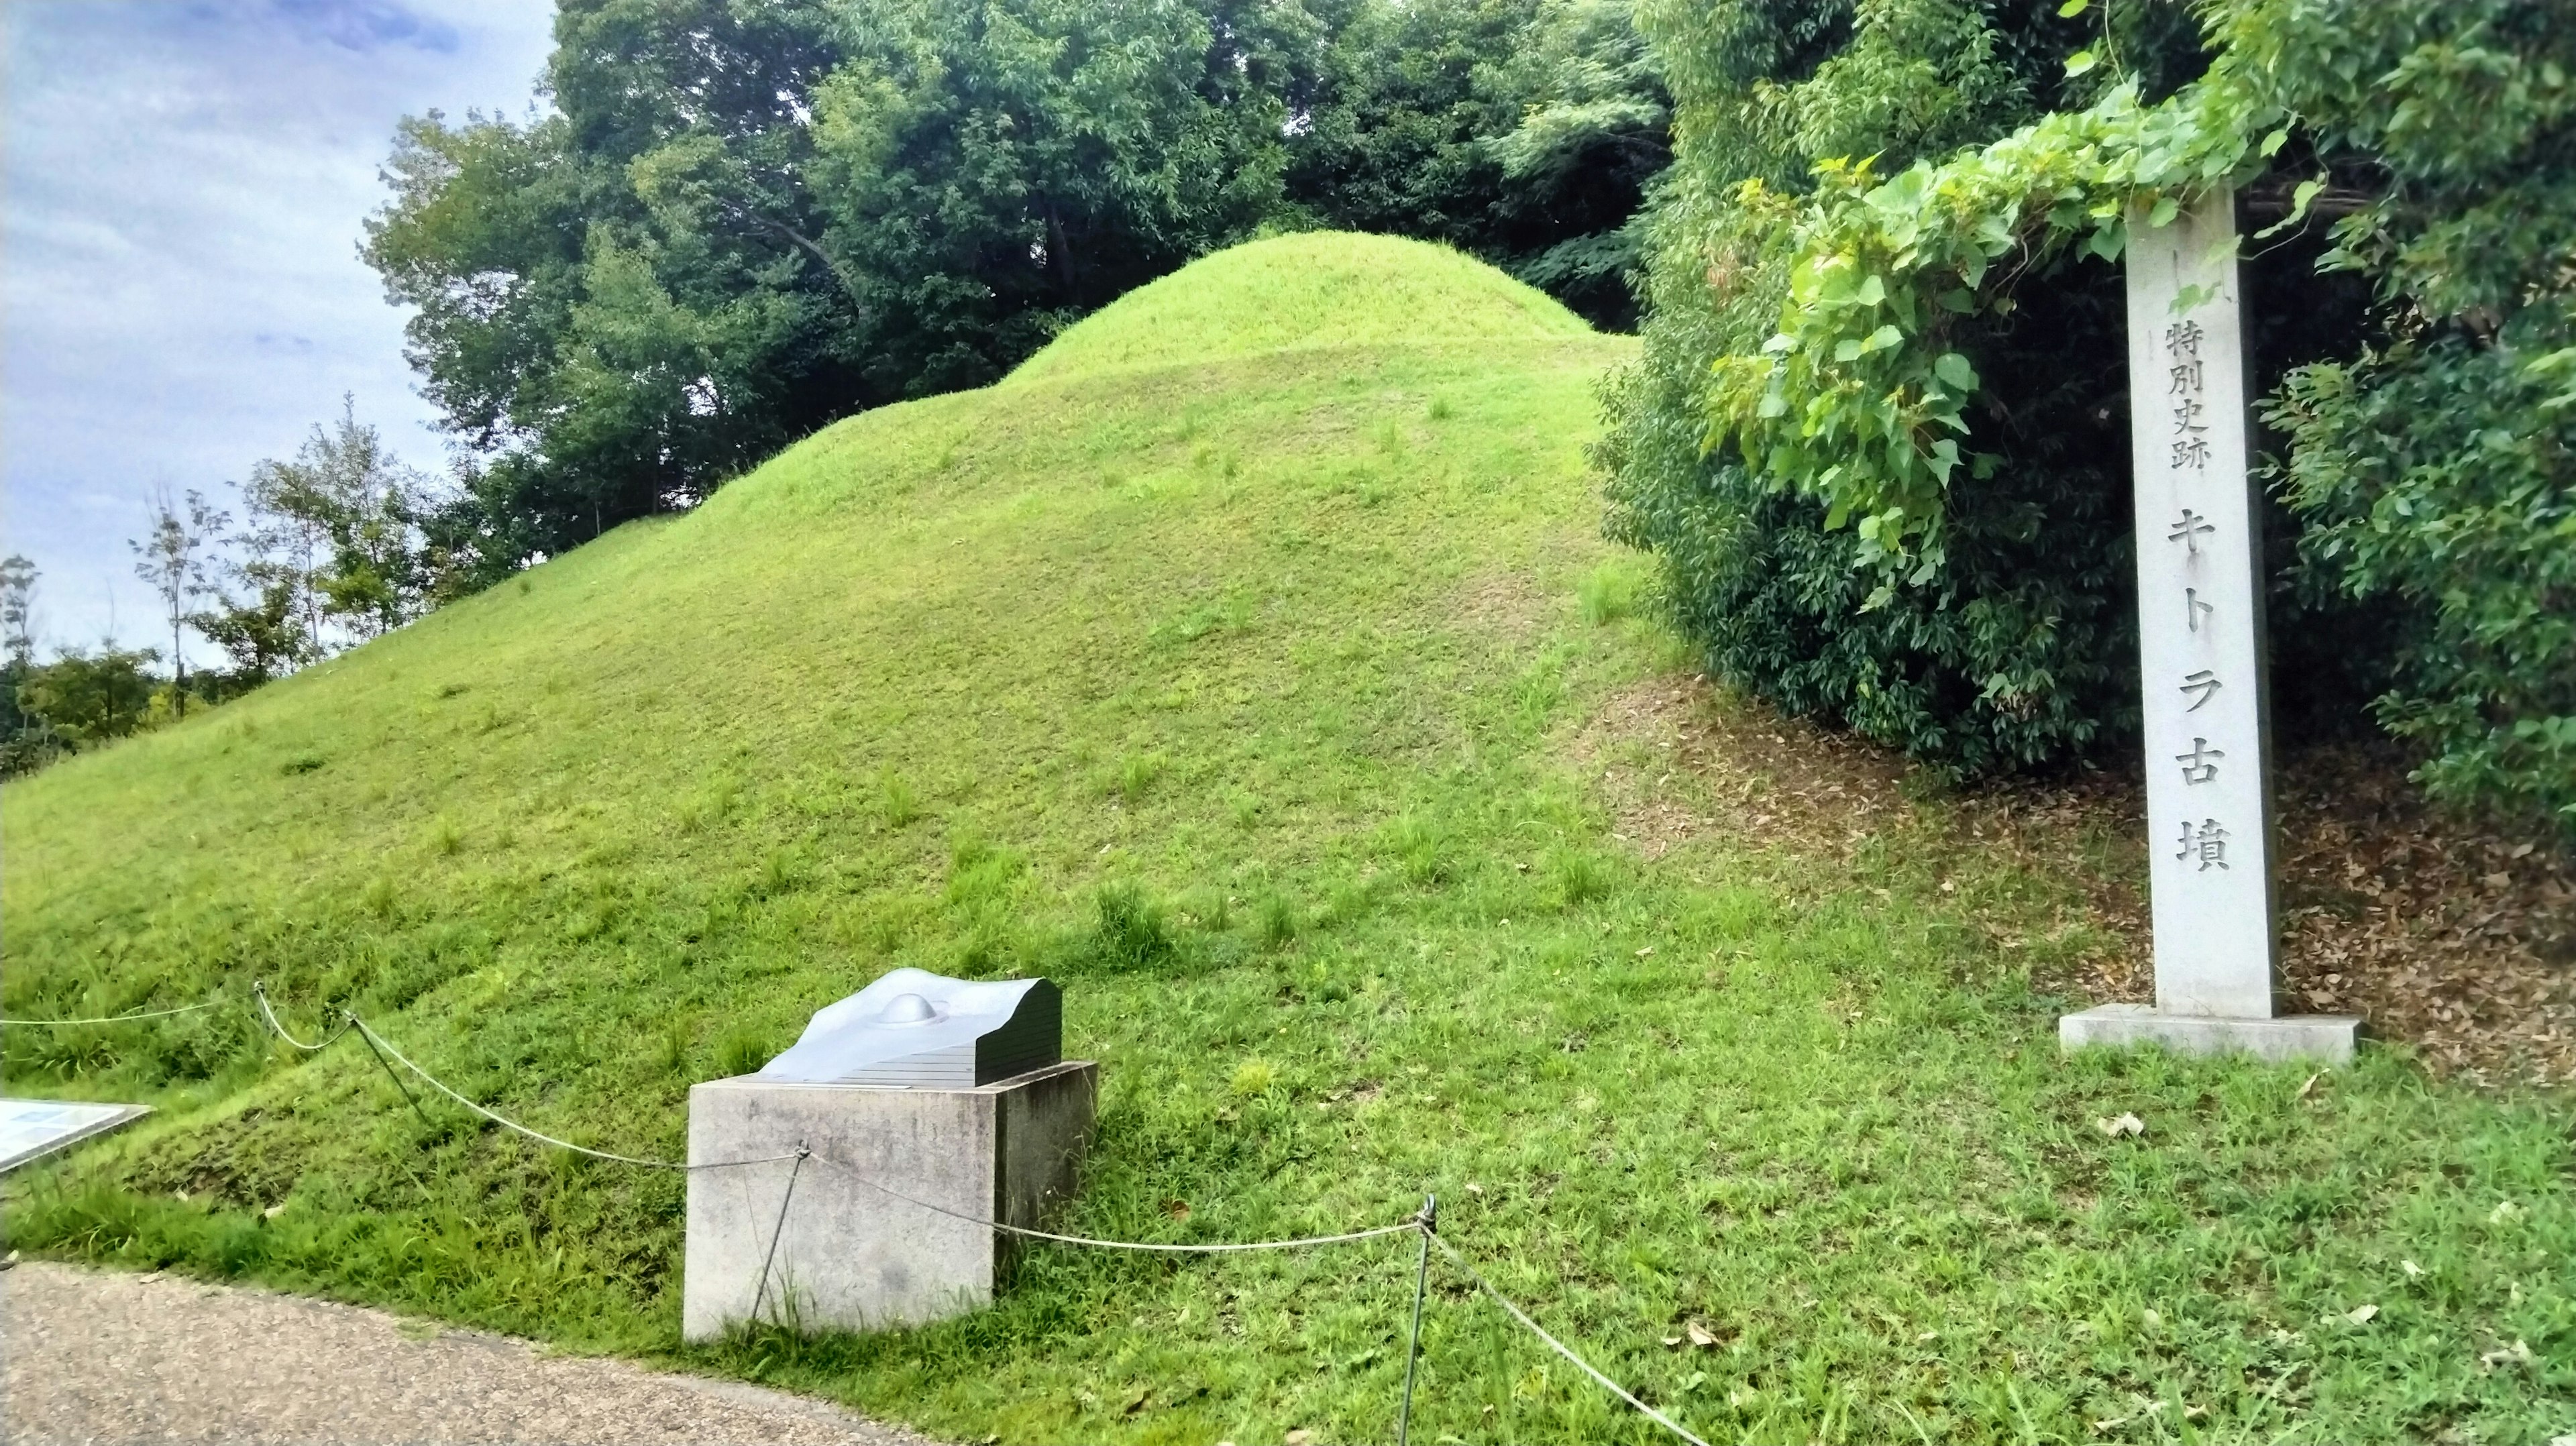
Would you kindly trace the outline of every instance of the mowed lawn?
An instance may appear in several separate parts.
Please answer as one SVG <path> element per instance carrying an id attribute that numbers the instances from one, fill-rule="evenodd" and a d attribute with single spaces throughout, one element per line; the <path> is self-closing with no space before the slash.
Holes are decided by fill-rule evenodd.
<path id="1" fill-rule="evenodd" d="M 2566 1099 L 2439 1085 L 2388 1046 L 2337 1072 L 2056 1052 L 2049 966 L 2099 943 L 2066 922 L 2085 858 L 2047 869 L 1899 825 L 1848 856 L 1816 854 L 1688 775 L 1653 782 L 1711 825 L 1647 848 L 1613 816 L 1594 725 L 1627 689 L 1687 666 L 1640 598 L 1650 567 L 1598 540 L 1593 387 L 1627 348 L 1484 266 L 1412 242 L 1307 235 L 1228 251 L 1119 303 L 996 388 L 884 409 L 810 438 L 684 518 L 627 527 L 377 643 L 199 718 L 8 787 L 5 1014 L 65 1018 L 226 997 L 225 1009 L 137 1026 L 5 1031 L 10 1092 L 149 1100 L 145 1125 L 7 1183 L 9 1241 L 28 1252 L 243 1278 L 814 1391 L 957 1440 L 1192 1442 L 1390 1437 L 1414 1282 L 1407 1238 L 1304 1254 L 1173 1260 L 1036 1246 L 996 1308 L 937 1328 L 805 1341 L 765 1332 L 702 1351 L 678 1345 L 681 1180 L 537 1148 L 432 1098 L 426 1125 L 354 1040 L 307 1060 L 268 1040 L 242 1002 L 258 977 L 304 1033 L 344 1002 L 457 1088 L 550 1132 L 628 1154 L 678 1155 L 690 1083 L 758 1066 L 818 1008 L 897 964 L 1063 983 L 1068 1050 L 1103 1062 L 1101 1134 L 1071 1230 L 1140 1240 L 1247 1240 L 1391 1223 L 1438 1193 L 1444 1235 L 1592 1360 L 1710 1440 L 2533 1442 L 2576 1431 L 2576 1202 Z M 1435 1265 L 1414 1439 L 1644 1441 L 1660 1436 Z"/>

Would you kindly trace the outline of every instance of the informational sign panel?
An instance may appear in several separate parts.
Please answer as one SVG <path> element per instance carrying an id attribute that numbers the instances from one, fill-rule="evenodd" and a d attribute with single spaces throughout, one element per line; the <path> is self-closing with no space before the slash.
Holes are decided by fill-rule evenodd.
<path id="1" fill-rule="evenodd" d="M 116 1128 L 150 1112 L 142 1105 L 43 1100 L 0 1099 L 0 1172 L 4 1172 L 91 1137 Z"/>
<path id="2" fill-rule="evenodd" d="M 2277 971 L 2259 520 L 2251 471 L 2233 196 L 2222 188 L 2157 227 L 2143 207 L 2131 214 L 2126 271 L 2156 1012 L 2171 1015 L 2270 1019 Z"/>

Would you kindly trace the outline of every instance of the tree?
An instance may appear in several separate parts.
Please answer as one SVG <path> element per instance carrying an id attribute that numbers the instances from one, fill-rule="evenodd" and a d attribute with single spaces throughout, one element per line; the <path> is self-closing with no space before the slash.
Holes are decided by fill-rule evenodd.
<path id="1" fill-rule="evenodd" d="M 158 655 L 149 649 L 123 649 L 104 644 L 95 654 L 72 648 L 50 662 L 34 667 L 18 690 L 18 706 L 33 720 L 36 748 L 12 752 L 11 763 L 16 770 L 39 765 L 64 751 L 76 750 L 134 733 L 151 714 L 153 695 L 160 683 L 149 668 Z"/>
<path id="2" fill-rule="evenodd" d="M 782 444 L 865 402 L 849 344 L 858 306 L 819 238 L 822 223 L 807 187 L 814 88 L 837 61 L 838 18 L 826 4 L 640 3 L 636 0 L 566 0 L 548 78 L 555 111 L 524 125 L 473 115 L 453 126 L 437 114 L 405 122 L 386 174 L 394 196 L 369 223 L 363 252 L 396 302 L 413 307 L 409 356 L 450 429 L 479 461 L 436 525 L 449 556 L 489 577 L 578 544 L 627 519 L 690 505 Z"/>
<path id="3" fill-rule="evenodd" d="M 213 507 L 194 489 L 184 493 L 184 506 L 161 487 L 149 496 L 150 519 L 146 537 L 128 542 L 137 557 L 135 571 L 160 597 L 172 641 L 175 710 L 184 717 L 187 692 L 185 633 L 199 611 L 197 603 L 217 593 L 212 561 L 206 554 L 230 520 L 227 514 Z"/>
<path id="4" fill-rule="evenodd" d="M 1639 242 L 1629 223 L 1667 161 L 1667 97 L 1659 63 L 1635 31 L 1630 0 L 1363 0 L 1329 37 L 1315 102 L 1290 142 L 1287 199 L 1313 220 L 1332 226 L 1434 239 L 1482 257 L 1551 292 L 1599 324 L 1625 328 L 1636 316 L 1629 281 Z"/>
<path id="5" fill-rule="evenodd" d="M 362 250 L 394 301 L 411 308 L 408 356 L 467 457 L 458 492 L 421 523 L 454 575 L 484 581 L 638 516 L 686 508 L 795 438 L 861 408 L 995 380 L 1078 317 L 1206 252 L 1270 228 L 1333 224 L 1431 237 L 1504 263 L 1611 325 L 1629 317 L 1630 216 L 1662 159 L 1662 84 L 1616 0 L 568 0 L 546 83 L 552 109 L 524 120 L 430 115 L 404 122 Z"/>
<path id="6" fill-rule="evenodd" d="M 35 641 L 33 631 L 34 591 L 39 574 L 31 560 L 22 555 L 14 554 L 0 561 L 0 653 L 5 653 L 7 663 L 23 670 L 34 663 Z"/>
<path id="7" fill-rule="evenodd" d="M 990 383 L 1081 315 L 1209 250 L 1249 235 L 1278 199 L 1285 108 L 1278 95 L 1245 82 L 1280 53 L 1264 33 L 1215 26 L 1206 12 L 1151 0 L 874 0 L 852 7 L 846 60 L 816 92 L 814 190 L 831 219 L 828 243 L 862 282 L 863 319 L 854 341 L 870 398 L 891 399 Z"/>
<path id="8" fill-rule="evenodd" d="M 283 676 L 316 655 L 303 618 L 305 594 L 291 573 L 271 563 L 255 560 L 235 564 L 232 575 L 250 588 L 247 600 L 237 601 L 226 594 L 219 606 L 200 613 L 191 621 L 201 634 L 223 650 L 231 661 L 231 682 L 238 687 L 254 687 Z"/>
<path id="9" fill-rule="evenodd" d="M 433 509 L 428 480 L 387 449 L 375 427 L 355 421 L 353 399 L 345 398 L 343 414 L 333 426 L 316 426 L 293 459 L 260 461 L 241 490 L 249 528 L 239 540 L 246 553 L 233 574 L 251 589 L 254 601 L 224 614 L 228 650 L 247 645 L 266 664 L 304 661 L 329 651 L 324 627 L 334 623 L 359 640 L 376 637 L 419 616 L 441 584 L 421 523 Z M 303 632 L 295 653 L 278 652 L 274 631 L 291 619 Z"/>

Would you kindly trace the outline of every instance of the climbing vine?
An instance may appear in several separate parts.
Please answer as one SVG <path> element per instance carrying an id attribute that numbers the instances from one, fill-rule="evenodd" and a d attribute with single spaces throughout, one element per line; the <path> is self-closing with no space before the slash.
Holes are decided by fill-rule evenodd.
<path id="1" fill-rule="evenodd" d="M 1959 317 L 2006 314 L 2017 305 L 2012 284 L 2025 272 L 2071 253 L 2115 260 L 2123 253 L 2131 207 L 2144 207 L 2160 226 L 2197 192 L 2233 178 L 2289 139 L 2288 117 L 2231 82 L 2222 63 L 2210 76 L 2157 105 L 2141 105 L 2134 87 L 2124 84 L 2084 111 L 2051 115 L 1987 147 L 1938 162 L 1925 160 L 1882 180 L 1867 162 L 1830 162 L 1790 241 L 1789 290 L 1778 331 L 1757 354 L 1719 357 L 1709 398 L 1711 446 L 1731 445 L 1777 487 L 1814 496 L 1828 507 L 1828 527 L 1854 526 L 1864 558 L 1921 584 L 1942 568 L 1945 493 L 1961 468 L 1982 477 L 1993 460 L 1970 449 L 1966 405 L 1980 385 L 1971 360 L 1947 344 Z"/>

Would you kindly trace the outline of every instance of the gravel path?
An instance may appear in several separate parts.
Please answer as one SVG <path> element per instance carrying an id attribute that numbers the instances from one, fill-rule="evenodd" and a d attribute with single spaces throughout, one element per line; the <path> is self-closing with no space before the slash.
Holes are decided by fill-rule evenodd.
<path id="1" fill-rule="evenodd" d="M 0 1272 L 0 1354 L 5 1354 L 5 1406 L 0 1408 L 0 1439 L 10 1443 L 690 1443 L 694 1446 L 932 1446 L 925 1440 L 786 1393 L 647 1370 L 618 1360 L 545 1356 L 525 1341 L 437 1327 L 377 1311 L 160 1275 L 141 1276 L 30 1262 Z"/>

